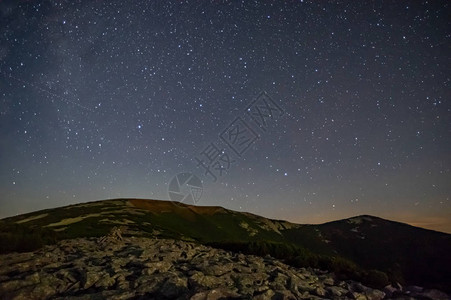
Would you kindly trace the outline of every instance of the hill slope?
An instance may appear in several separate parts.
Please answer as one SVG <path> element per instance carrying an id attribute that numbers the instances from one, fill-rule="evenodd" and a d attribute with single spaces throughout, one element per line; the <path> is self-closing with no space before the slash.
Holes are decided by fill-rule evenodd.
<path id="1" fill-rule="evenodd" d="M 33 250 L 45 244 L 52 244 L 59 240 L 86 237 L 99 237 L 105 235 L 115 226 L 122 226 L 126 236 L 168 238 L 195 242 L 206 245 L 253 254 L 263 255 L 270 254 L 298 267 L 309 266 L 331 270 L 344 277 L 356 278 L 376 287 L 387 284 L 389 280 L 441 289 L 449 292 L 451 285 L 451 235 L 419 228 L 370 216 L 363 216 L 317 225 L 303 225 L 282 221 L 269 219 L 248 213 L 242 213 L 218 207 L 201 207 L 166 201 L 134 199 L 116 199 L 85 203 L 35 212 L 0 220 L 0 252 L 23 251 Z"/>

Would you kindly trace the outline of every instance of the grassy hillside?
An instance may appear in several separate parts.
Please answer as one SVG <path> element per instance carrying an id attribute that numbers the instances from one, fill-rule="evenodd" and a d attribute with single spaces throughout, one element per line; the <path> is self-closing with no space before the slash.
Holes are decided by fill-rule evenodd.
<path id="1" fill-rule="evenodd" d="M 264 218 L 253 214 L 236 212 L 219 207 L 199 207 L 166 201 L 134 199 L 114 199 L 80 204 L 45 210 L 0 220 L 0 253 L 16 251 L 30 251 L 59 240 L 80 237 L 97 237 L 107 234 L 113 226 L 122 226 L 127 229 L 125 234 L 138 236 L 179 239 L 197 242 L 227 249 L 260 255 L 269 254 L 297 266 L 308 266 L 331 270 L 345 278 L 354 278 L 376 287 L 384 286 L 391 280 L 407 284 L 414 284 L 438 288 L 448 291 L 451 286 L 451 259 L 451 235 L 423 229 L 370 216 L 363 216 L 317 225 L 302 225 Z"/>
<path id="2" fill-rule="evenodd" d="M 330 241 L 330 246 L 344 257 L 349 258 L 365 268 L 377 268 L 391 274 L 393 278 L 410 283 L 420 282 L 424 285 L 438 288 L 451 287 L 451 235 L 415 227 L 401 223 L 370 216 L 360 216 L 355 218 L 327 223 L 318 226 L 324 238 Z"/>

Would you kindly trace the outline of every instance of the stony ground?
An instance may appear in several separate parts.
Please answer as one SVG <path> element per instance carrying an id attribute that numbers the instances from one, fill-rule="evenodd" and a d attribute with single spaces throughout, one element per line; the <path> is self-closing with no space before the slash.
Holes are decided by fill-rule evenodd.
<path id="1" fill-rule="evenodd" d="M 392 297 L 402 299 L 413 299 L 414 293 L 424 299 L 448 299 L 446 295 L 434 290 L 425 291 L 417 287 L 417 291 L 402 292 L 392 287 L 387 287 L 385 292 L 366 287 L 356 282 L 335 280 L 332 274 L 316 270 L 290 267 L 270 257 L 264 258 L 234 253 L 180 241 L 139 238 L 122 238 L 115 235 L 100 239 L 78 239 L 62 241 L 58 245 L 48 246 L 38 251 L 29 253 L 0 255 L 0 299 L 194 299 L 353 299 L 382 299 Z"/>

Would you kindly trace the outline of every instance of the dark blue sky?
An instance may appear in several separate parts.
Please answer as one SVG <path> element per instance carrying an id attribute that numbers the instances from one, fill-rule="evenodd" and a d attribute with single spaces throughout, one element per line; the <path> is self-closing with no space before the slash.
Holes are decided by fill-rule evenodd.
<path id="1" fill-rule="evenodd" d="M 168 199 L 168 183 L 179 172 L 189 172 L 202 179 L 204 191 L 197 205 L 214 205 L 302 223 L 319 222 L 361 214 L 371 214 L 451 232 L 451 179 L 450 30 L 450 9 L 448 1 L 214 1 L 0 1 L 0 217 L 51 207 L 106 198 L 129 197 Z M 243 152 L 232 150 L 225 137 L 234 129 L 247 131 L 240 139 Z M 258 112 L 266 114 L 264 128 L 256 124 Z M 196 158 L 206 163 L 211 173 L 201 166 Z M 205 161 L 207 152 L 215 161 Z M 265 110 L 265 104 L 279 110 Z M 266 99 L 258 98 L 265 91 Z"/>

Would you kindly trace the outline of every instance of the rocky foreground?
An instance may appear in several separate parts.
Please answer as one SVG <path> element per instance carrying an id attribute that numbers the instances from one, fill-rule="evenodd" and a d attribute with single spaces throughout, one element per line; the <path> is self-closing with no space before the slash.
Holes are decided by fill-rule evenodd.
<path id="1" fill-rule="evenodd" d="M 418 286 L 405 289 L 388 286 L 384 291 L 368 288 L 357 282 L 335 280 L 333 274 L 317 270 L 290 267 L 271 257 L 262 258 L 255 256 L 239 254 L 181 241 L 130 237 L 124 238 L 116 231 L 109 236 L 99 239 L 81 239 L 67 240 L 34 252 L 0 255 L 0 299 L 190 299 L 194 300 L 207 299 L 416 299 L 450 299 L 447 295 L 435 290 L 424 290 Z"/>

